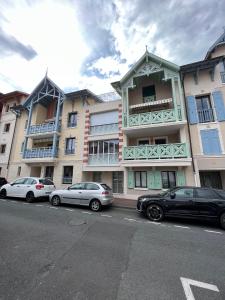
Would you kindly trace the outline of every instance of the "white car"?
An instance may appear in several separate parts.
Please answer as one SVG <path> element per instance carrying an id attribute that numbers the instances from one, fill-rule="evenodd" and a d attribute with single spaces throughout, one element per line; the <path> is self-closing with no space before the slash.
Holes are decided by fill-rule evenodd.
<path id="1" fill-rule="evenodd" d="M 20 178 L 10 183 L 3 185 L 0 189 L 0 198 L 13 197 L 25 198 L 27 202 L 32 202 L 37 198 L 45 197 L 49 197 L 49 196 L 55 189 L 54 183 L 50 180 L 46 178 L 28 177 L 23 177 L 25 178 Z"/>

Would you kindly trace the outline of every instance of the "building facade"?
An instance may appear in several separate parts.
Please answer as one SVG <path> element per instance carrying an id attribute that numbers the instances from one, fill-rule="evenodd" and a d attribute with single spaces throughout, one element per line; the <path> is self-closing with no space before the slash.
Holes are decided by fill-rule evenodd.
<path id="1" fill-rule="evenodd" d="M 189 64 L 181 67 L 181 75 L 183 79 L 183 83 L 186 100 L 188 115 L 193 157 L 194 165 L 194 170 L 196 181 L 196 185 L 201 186 L 220 188 L 225 188 L 225 31 L 209 49 L 204 60 Z"/>
<path id="2" fill-rule="evenodd" d="M 8 170 L 12 144 L 14 137 L 15 128 L 17 120 L 16 115 L 12 112 L 11 108 L 20 105 L 24 101 L 28 94 L 19 91 L 16 91 L 0 95 L 0 177 L 8 177 Z"/>

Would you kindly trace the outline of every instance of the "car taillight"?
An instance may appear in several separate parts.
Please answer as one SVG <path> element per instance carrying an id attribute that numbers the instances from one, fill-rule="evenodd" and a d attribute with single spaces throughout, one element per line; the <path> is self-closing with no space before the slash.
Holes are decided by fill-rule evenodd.
<path id="1" fill-rule="evenodd" d="M 109 195 L 109 192 L 108 191 L 104 191 L 103 190 L 102 195 Z"/>
<path id="2" fill-rule="evenodd" d="M 35 186 L 37 190 L 39 190 L 45 187 L 44 186 L 43 184 L 36 184 Z"/>

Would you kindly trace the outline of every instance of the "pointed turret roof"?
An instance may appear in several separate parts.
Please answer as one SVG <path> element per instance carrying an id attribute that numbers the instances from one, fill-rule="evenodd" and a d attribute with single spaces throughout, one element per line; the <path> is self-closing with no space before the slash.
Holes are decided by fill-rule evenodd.
<path id="1" fill-rule="evenodd" d="M 223 45 L 225 44 L 225 28 L 224 26 L 224 31 L 220 36 L 208 50 L 205 58 L 206 59 L 210 58 L 211 53 L 215 50 L 218 46 Z"/>

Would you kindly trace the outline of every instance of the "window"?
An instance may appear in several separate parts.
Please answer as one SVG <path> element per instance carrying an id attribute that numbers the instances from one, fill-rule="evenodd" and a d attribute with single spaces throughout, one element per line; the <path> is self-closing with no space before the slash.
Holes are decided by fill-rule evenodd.
<path id="1" fill-rule="evenodd" d="M 39 179 L 39 183 L 43 184 L 44 185 L 54 185 L 53 181 L 49 179 L 45 178 L 41 179 Z"/>
<path id="2" fill-rule="evenodd" d="M 161 172 L 162 182 L 162 187 L 165 188 L 172 188 L 176 186 L 176 175 L 175 171 L 163 171 Z"/>
<path id="3" fill-rule="evenodd" d="M 144 145 L 149 145 L 149 139 L 140 139 L 142 140 L 138 140 L 138 144 L 139 146 Z"/>
<path id="4" fill-rule="evenodd" d="M 147 172 L 145 171 L 136 171 L 135 174 L 135 187 L 140 188 L 147 188 Z"/>
<path id="5" fill-rule="evenodd" d="M 73 185 L 70 187 L 70 189 L 75 190 L 85 190 L 85 183 L 77 183 Z"/>
<path id="6" fill-rule="evenodd" d="M 77 125 L 77 112 L 71 112 L 73 113 L 69 113 L 68 116 L 68 127 L 76 127 Z"/>
<path id="7" fill-rule="evenodd" d="M 4 128 L 4 132 L 9 132 L 10 128 L 10 123 L 6 123 L 8 124 L 5 124 Z"/>
<path id="8" fill-rule="evenodd" d="M 6 152 L 6 144 L 2 144 L 1 146 L 0 144 L 0 153 L 3 154 Z"/>
<path id="9" fill-rule="evenodd" d="M 27 179 L 28 178 L 22 178 L 15 180 L 13 183 L 13 185 L 20 184 L 24 184 Z"/>
<path id="10" fill-rule="evenodd" d="M 176 198 L 193 198 L 193 189 L 189 188 L 190 189 L 186 188 L 181 188 L 183 189 L 179 189 L 174 193 L 176 194 Z"/>
<path id="11" fill-rule="evenodd" d="M 167 138 L 166 137 L 164 138 L 154 138 L 154 142 L 156 145 L 161 144 L 167 144 L 168 142 L 167 143 Z"/>
<path id="12" fill-rule="evenodd" d="M 21 147 L 21 153 L 23 153 L 24 147 L 24 142 L 22 142 Z"/>
<path id="13" fill-rule="evenodd" d="M 67 138 L 66 141 L 66 145 L 65 154 L 74 154 L 75 152 L 75 138 Z"/>
<path id="14" fill-rule="evenodd" d="M 93 183 L 87 183 L 86 186 L 86 190 L 99 190 L 100 189 L 99 186 Z"/>
<path id="15" fill-rule="evenodd" d="M 219 194 L 220 197 L 224 199 L 225 199 L 225 191 L 223 190 L 216 190 L 216 193 Z"/>
<path id="16" fill-rule="evenodd" d="M 156 100 L 155 86 L 153 85 L 149 86 L 147 86 L 142 88 L 143 101 L 144 103 L 147 102 L 151 102 Z"/>
<path id="17" fill-rule="evenodd" d="M 196 191 L 196 198 L 211 199 L 219 198 L 218 195 L 215 194 L 213 190 L 203 188 L 199 189 L 201 188 L 197 188 Z"/>
<path id="18" fill-rule="evenodd" d="M 63 173 L 63 178 L 62 183 L 66 184 L 70 184 L 72 183 L 73 173 L 73 166 L 64 166 Z"/>
<path id="19" fill-rule="evenodd" d="M 102 180 L 102 172 L 93 172 L 93 181 L 96 182 L 101 182 Z"/>
<path id="20" fill-rule="evenodd" d="M 106 184 L 101 184 L 102 187 L 107 191 L 111 191 L 112 189 Z"/>
<path id="21" fill-rule="evenodd" d="M 203 152 L 206 155 L 216 155 L 221 154 L 221 148 L 219 136 L 218 131 L 217 129 L 208 129 L 206 130 L 200 130 L 202 144 Z"/>
<path id="22" fill-rule="evenodd" d="M 198 115 L 199 121 L 201 123 L 210 122 L 214 121 L 213 115 L 213 111 L 211 107 L 210 99 L 209 95 L 204 96 L 196 97 L 196 103 Z"/>
<path id="23" fill-rule="evenodd" d="M 36 184 L 38 182 L 36 180 L 32 178 L 28 178 L 25 183 L 25 184 L 32 185 Z"/>
<path id="24" fill-rule="evenodd" d="M 109 140 L 107 141 L 100 141 L 90 142 L 89 145 L 89 154 L 96 154 L 101 153 L 106 154 L 110 153 L 108 154 L 118 153 L 119 151 L 119 140 Z"/>
<path id="25" fill-rule="evenodd" d="M 19 166 L 17 170 L 17 176 L 20 176 L 21 172 L 21 166 Z"/>
<path id="26" fill-rule="evenodd" d="M 6 105 L 5 108 L 5 112 L 9 112 L 9 105 Z"/>

